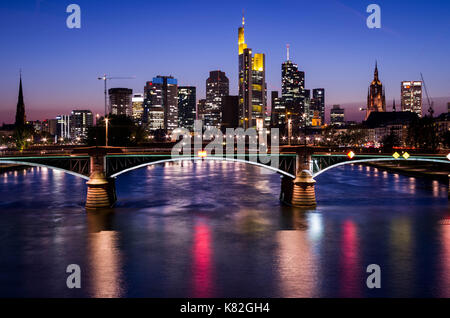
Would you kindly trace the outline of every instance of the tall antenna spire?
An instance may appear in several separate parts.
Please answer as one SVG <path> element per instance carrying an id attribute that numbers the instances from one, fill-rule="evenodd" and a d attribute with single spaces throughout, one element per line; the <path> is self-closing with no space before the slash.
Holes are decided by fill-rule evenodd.
<path id="1" fill-rule="evenodd" d="M 290 51 L 289 53 L 290 45 L 288 44 L 286 45 L 287 49 L 287 61 L 291 60 L 290 59 L 290 54 L 289 56 Z"/>
<path id="2" fill-rule="evenodd" d="M 245 23 L 244 12 L 244 8 L 242 11 L 242 25 L 244 28 Z"/>

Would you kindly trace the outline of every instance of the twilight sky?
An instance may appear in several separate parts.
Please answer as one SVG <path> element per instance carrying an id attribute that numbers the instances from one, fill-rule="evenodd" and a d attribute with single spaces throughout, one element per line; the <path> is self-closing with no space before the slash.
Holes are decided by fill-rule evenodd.
<path id="1" fill-rule="evenodd" d="M 205 81 L 210 71 L 218 69 L 225 71 L 230 81 L 231 94 L 237 94 L 237 30 L 241 22 L 242 10 L 245 10 L 246 42 L 253 51 L 266 53 L 266 76 L 269 100 L 271 90 L 281 90 L 281 64 L 286 58 L 286 43 L 291 45 L 291 58 L 306 74 L 306 88 L 325 87 L 327 107 L 339 102 L 346 107 L 347 120 L 362 120 L 363 114 L 355 109 L 364 106 L 369 83 L 372 79 L 375 60 L 378 60 L 380 78 L 385 87 L 389 111 L 393 97 L 399 102 L 401 80 L 420 80 L 420 71 L 424 74 L 430 95 L 438 100 L 437 113 L 443 112 L 448 99 L 438 98 L 450 96 L 450 1 L 396 0 L 323 0 L 319 1 L 293 0 L 239 0 L 216 1 L 188 0 L 155 1 L 151 0 L 98 0 L 33 0 L 1 0 L 0 5 L 0 122 L 13 122 L 17 100 L 19 69 L 22 68 L 26 111 L 29 120 L 53 118 L 57 115 L 69 113 L 73 109 L 90 109 L 95 113 L 102 113 L 104 100 L 103 83 L 96 78 L 105 73 L 114 76 L 135 76 L 135 79 L 109 81 L 109 87 L 130 87 L 135 92 L 142 92 L 146 81 L 157 75 L 172 75 L 178 79 L 179 85 L 197 85 L 197 99 L 205 97 Z M 366 7 L 373 2 L 381 6 L 382 29 L 368 29 L 366 25 Z M 81 6 L 81 29 L 67 29 L 66 24 L 66 8 L 71 2 Z"/>

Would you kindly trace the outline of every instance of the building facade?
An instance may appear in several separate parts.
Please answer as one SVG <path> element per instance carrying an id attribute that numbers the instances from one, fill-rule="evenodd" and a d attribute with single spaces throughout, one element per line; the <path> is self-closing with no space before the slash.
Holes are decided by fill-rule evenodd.
<path id="1" fill-rule="evenodd" d="M 221 127 L 224 132 L 226 128 L 235 128 L 239 127 L 239 98 L 238 96 L 234 96 L 228 95 L 229 96 L 224 96 L 222 102 L 222 123 Z"/>
<path id="2" fill-rule="evenodd" d="M 178 86 L 178 115 L 179 127 L 186 128 L 193 131 L 194 125 L 194 121 L 196 118 L 196 87 L 192 86 Z"/>
<path id="3" fill-rule="evenodd" d="M 323 88 L 317 88 L 312 90 L 313 95 L 312 98 L 311 102 L 311 106 L 313 110 L 313 117 L 312 126 L 321 126 L 325 124 L 325 89 Z"/>
<path id="4" fill-rule="evenodd" d="M 338 105 L 333 105 L 332 109 L 330 111 L 330 123 L 331 125 L 342 126 L 345 124 L 345 110 Z"/>
<path id="5" fill-rule="evenodd" d="M 218 70 L 216 71 L 211 71 L 209 77 L 206 81 L 206 100 L 205 109 L 203 114 L 204 124 L 207 127 L 215 127 L 220 128 L 221 123 L 222 119 L 222 101 L 224 97 L 229 95 L 229 80 L 226 76 L 225 72 Z"/>
<path id="6" fill-rule="evenodd" d="M 303 125 L 305 120 L 304 121 L 303 115 L 306 111 L 305 106 L 306 102 L 305 89 L 305 73 L 298 70 L 298 65 L 291 61 L 289 55 L 289 49 L 288 47 L 287 60 L 282 63 L 282 91 L 281 102 L 286 112 L 289 113 L 288 116 L 294 131 L 297 131 L 299 127 Z"/>
<path id="7" fill-rule="evenodd" d="M 401 105 L 402 111 L 409 111 L 417 113 L 419 117 L 422 117 L 422 81 L 401 81 Z"/>
<path id="8" fill-rule="evenodd" d="M 144 94 L 142 93 L 135 93 L 137 94 L 133 94 L 132 101 L 132 117 L 135 123 L 137 123 L 140 125 L 142 124 L 144 115 Z"/>
<path id="9" fill-rule="evenodd" d="M 385 95 L 383 85 L 379 79 L 377 63 L 376 62 L 374 74 L 374 78 L 369 87 L 367 101 L 367 106 L 365 119 L 367 120 L 371 112 L 385 112 L 386 108 Z"/>
<path id="10" fill-rule="evenodd" d="M 132 89 L 124 88 L 112 88 L 108 90 L 109 94 L 110 108 L 109 113 L 115 115 L 121 115 L 132 116 Z"/>
<path id="11" fill-rule="evenodd" d="M 244 32 L 244 26 L 245 22 L 243 17 L 242 25 L 238 30 L 238 51 L 239 55 L 238 62 L 239 67 L 238 71 L 239 77 L 238 83 L 239 91 L 239 114 L 240 126 L 246 129 L 250 127 L 263 128 L 264 124 L 265 114 L 267 110 L 267 94 L 265 78 L 265 55 L 260 53 L 253 54 L 251 49 L 246 46 Z"/>
<path id="12" fill-rule="evenodd" d="M 147 82 L 144 91 L 144 121 L 150 130 L 163 129 L 169 132 L 178 127 L 178 87 L 177 80 L 171 76 L 159 76 L 153 78 L 152 82 Z"/>
<path id="13" fill-rule="evenodd" d="M 85 139 L 88 133 L 88 129 L 93 126 L 93 113 L 89 110 L 72 110 L 70 117 L 70 130 L 72 138 L 78 138 Z"/>

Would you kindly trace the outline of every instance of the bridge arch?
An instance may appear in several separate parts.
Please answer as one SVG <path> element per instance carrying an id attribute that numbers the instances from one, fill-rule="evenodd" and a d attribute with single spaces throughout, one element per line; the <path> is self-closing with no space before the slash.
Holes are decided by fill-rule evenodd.
<path id="1" fill-rule="evenodd" d="M 242 163 L 248 164 L 269 170 L 288 177 L 295 179 L 295 176 L 287 172 L 261 163 L 255 162 L 239 159 L 223 157 L 208 157 L 204 158 L 194 157 L 181 157 L 177 158 L 174 158 L 155 161 L 141 164 L 125 169 L 114 174 L 109 177 L 115 178 L 122 174 L 141 168 L 152 165 L 160 164 L 170 162 L 193 161 L 199 161 L 203 160 L 212 161 L 224 161 Z"/>
<path id="2" fill-rule="evenodd" d="M 9 164 L 24 165 L 28 166 L 46 168 L 54 170 L 59 171 L 76 176 L 82 178 L 89 181 L 89 177 L 72 171 L 60 168 L 53 166 L 37 163 L 31 162 L 12 160 L 0 160 L 0 164 Z"/>
<path id="3" fill-rule="evenodd" d="M 337 167 L 340 166 L 351 164 L 360 163 L 370 162 L 385 161 L 400 161 L 399 159 L 389 158 L 374 158 L 370 159 L 365 159 L 353 160 L 345 161 L 338 163 L 332 165 L 313 174 L 314 178 L 329 170 Z M 408 161 L 412 161 L 433 162 L 449 164 L 450 164 L 450 161 L 446 160 L 426 158 L 409 158 Z M 405 160 L 400 160 L 403 161 L 407 161 Z"/>

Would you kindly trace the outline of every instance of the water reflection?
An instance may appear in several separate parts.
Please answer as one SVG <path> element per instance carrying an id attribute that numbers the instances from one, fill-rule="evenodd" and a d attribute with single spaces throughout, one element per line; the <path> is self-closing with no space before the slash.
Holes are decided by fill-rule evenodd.
<path id="1" fill-rule="evenodd" d="M 112 214 L 107 211 L 103 211 L 99 213 L 88 213 L 87 215 L 89 232 L 88 237 L 88 243 L 90 274 L 89 284 L 92 297 L 113 298 L 122 296 L 125 292 L 123 276 L 121 251 L 118 245 L 120 237 L 120 233 L 111 229 Z"/>
<path id="2" fill-rule="evenodd" d="M 279 286 L 281 297 L 313 297 L 316 295 L 317 283 L 317 261 L 312 253 L 310 244 L 308 238 L 308 232 L 300 230 L 289 230 L 285 231 L 278 231 L 276 237 L 279 246 L 277 255 L 279 276 L 280 277 Z"/>
<path id="3" fill-rule="evenodd" d="M 342 232 L 341 242 L 340 271 L 340 297 L 360 297 L 361 295 L 362 282 L 361 275 L 362 268 L 360 263 L 357 228 L 355 224 L 352 220 L 347 220 L 343 222 L 341 230 Z"/>
<path id="4" fill-rule="evenodd" d="M 209 227 L 203 221 L 198 221 L 194 227 L 194 239 L 192 253 L 193 260 L 192 265 L 192 275 L 193 285 L 192 296 L 197 298 L 208 297 L 212 297 L 213 283 L 212 245 L 211 243 L 212 239 Z"/>
<path id="5" fill-rule="evenodd" d="M 391 293 L 395 296 L 401 295 L 404 297 L 408 296 L 411 291 L 414 284 L 414 265 L 415 261 L 414 252 L 414 245 L 412 239 L 412 225 L 410 220 L 406 217 L 402 217 L 393 219 L 389 226 L 390 234 L 390 271 L 392 272 L 390 279 L 396 282 L 391 285 Z"/>

